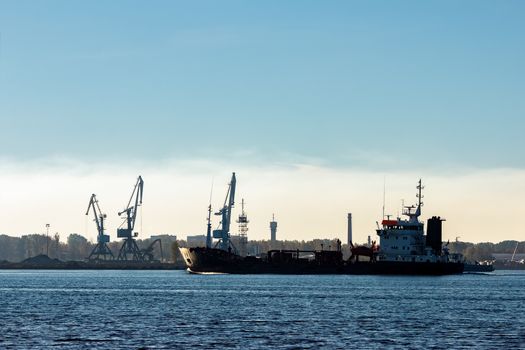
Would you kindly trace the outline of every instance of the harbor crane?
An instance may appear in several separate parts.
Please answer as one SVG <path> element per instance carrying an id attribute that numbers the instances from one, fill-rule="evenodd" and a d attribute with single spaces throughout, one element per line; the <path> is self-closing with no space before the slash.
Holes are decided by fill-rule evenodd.
<path id="1" fill-rule="evenodd" d="M 137 214 L 138 207 L 142 205 L 143 191 L 144 182 L 141 176 L 139 176 L 136 183 L 126 208 L 122 211 L 118 213 L 119 216 L 126 215 L 125 220 L 117 230 L 117 238 L 125 238 L 119 252 L 117 259 L 123 261 L 129 260 L 136 261 L 143 261 L 144 259 L 135 239 L 138 235 L 138 232 L 134 232 L 134 230 Z M 122 228 L 125 223 L 126 227 Z"/>
<path id="2" fill-rule="evenodd" d="M 231 252 L 233 247 L 234 253 L 236 250 L 232 243 L 230 239 L 230 225 L 231 221 L 232 209 L 234 205 L 236 186 L 236 178 L 235 171 L 232 175 L 231 181 L 229 185 L 224 204 L 223 206 L 215 215 L 221 216 L 221 224 L 219 229 L 213 231 L 213 238 L 220 239 L 215 246 L 223 250 Z"/>
<path id="3" fill-rule="evenodd" d="M 97 199 L 95 194 L 92 194 L 89 203 L 88 208 L 85 215 L 89 215 L 89 212 L 92 211 L 94 215 L 94 220 L 96 224 L 98 233 L 97 238 L 97 243 L 87 259 L 91 261 L 98 260 L 113 260 L 114 256 L 107 244 L 110 240 L 110 236 L 104 233 L 105 230 L 104 225 L 104 221 L 108 215 L 102 213 Z"/>

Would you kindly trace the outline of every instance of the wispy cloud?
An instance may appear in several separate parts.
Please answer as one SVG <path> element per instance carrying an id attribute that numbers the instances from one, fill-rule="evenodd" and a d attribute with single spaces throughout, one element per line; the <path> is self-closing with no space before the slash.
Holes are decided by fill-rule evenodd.
<path id="1" fill-rule="evenodd" d="M 458 236 L 467 241 L 498 241 L 504 239 L 524 239 L 519 217 L 524 209 L 522 199 L 525 195 L 525 171 L 512 169 L 466 170 L 454 174 L 429 171 L 399 171 L 392 173 L 370 170 L 337 168 L 307 164 L 235 166 L 234 162 L 216 162 L 202 159 L 184 160 L 170 159 L 157 164 L 147 163 L 89 163 L 66 159 L 49 159 L 26 164 L 4 161 L 0 169 L 0 180 L 5 185 L 2 193 L 3 217 L 0 232 L 15 234 L 43 232 L 45 223 L 52 223 L 52 229 L 64 235 L 73 232 L 87 233 L 93 240 L 96 234 L 94 226 L 84 214 L 91 193 L 96 193 L 103 209 L 108 215 L 108 231 L 115 239 L 115 229 L 121 223 L 116 213 L 123 208 L 131 192 L 136 176 L 143 175 L 145 182 L 145 193 L 141 224 L 144 236 L 160 233 L 171 233 L 181 235 L 204 233 L 205 229 L 205 216 L 211 182 L 214 178 L 213 204 L 216 209 L 222 203 L 232 171 L 236 171 L 238 176 L 237 204 L 244 197 L 250 219 L 250 238 L 259 239 L 268 237 L 268 222 L 274 212 L 279 221 L 279 237 L 283 239 L 311 239 L 317 237 L 344 237 L 346 212 L 354 213 L 355 237 L 363 242 L 369 234 L 374 235 L 375 223 L 381 216 L 383 182 L 386 175 L 386 206 L 388 214 L 396 215 L 400 210 L 402 198 L 407 204 L 415 202 L 415 183 L 421 176 L 426 186 L 424 216 L 440 215 L 446 218 L 445 238 L 451 240 Z"/>

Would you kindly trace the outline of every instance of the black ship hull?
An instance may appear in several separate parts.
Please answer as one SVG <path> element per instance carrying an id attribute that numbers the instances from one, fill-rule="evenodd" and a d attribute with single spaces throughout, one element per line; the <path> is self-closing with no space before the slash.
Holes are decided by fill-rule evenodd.
<path id="1" fill-rule="evenodd" d="M 459 274 L 463 272 L 464 267 L 463 263 L 448 262 L 448 263 L 385 261 L 352 262 L 344 261 L 340 252 L 331 251 L 319 252 L 315 254 L 316 259 L 283 259 L 281 254 L 280 259 L 276 259 L 248 257 L 243 257 L 223 250 L 210 248 L 180 248 L 181 253 L 188 268 L 188 272 L 197 273 L 258 274 L 340 274 L 363 275 L 438 275 Z"/>

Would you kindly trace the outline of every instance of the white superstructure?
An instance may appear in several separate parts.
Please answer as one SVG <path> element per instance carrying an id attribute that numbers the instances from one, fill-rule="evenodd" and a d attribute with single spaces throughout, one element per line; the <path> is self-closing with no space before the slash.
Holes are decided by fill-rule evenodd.
<path id="1" fill-rule="evenodd" d="M 434 263 L 441 262 L 449 262 L 458 260 L 461 258 L 454 254 L 449 254 L 446 246 L 442 248 L 441 235 L 441 225 L 442 219 L 438 217 L 429 218 L 429 227 L 425 236 L 423 222 L 419 221 L 422 205 L 422 187 L 420 179 L 417 187 L 418 191 L 417 197 L 418 201 L 417 206 L 406 206 L 403 210 L 403 215 L 409 218 L 405 219 L 398 218 L 394 221 L 388 217 L 382 221 L 381 227 L 377 229 L 377 234 L 380 238 L 380 242 L 377 257 L 378 261 L 432 262 Z"/>

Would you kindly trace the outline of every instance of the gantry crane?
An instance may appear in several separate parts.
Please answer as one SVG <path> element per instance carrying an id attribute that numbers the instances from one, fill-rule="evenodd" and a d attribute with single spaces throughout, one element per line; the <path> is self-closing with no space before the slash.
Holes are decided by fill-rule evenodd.
<path id="1" fill-rule="evenodd" d="M 88 260 L 114 260 L 114 255 L 106 244 L 110 242 L 110 237 L 104 233 L 105 230 L 104 225 L 104 221 L 107 217 L 105 213 L 104 215 L 101 210 L 97 199 L 95 194 L 92 194 L 87 210 L 85 215 L 89 215 L 89 212 L 92 211 L 94 215 L 94 220 L 97 226 L 98 235 L 97 236 L 97 244 L 89 255 Z"/>
<path id="2" fill-rule="evenodd" d="M 236 249 L 232 244 L 230 238 L 230 228 L 232 209 L 234 205 L 235 194 L 236 186 L 236 178 L 235 173 L 233 173 L 226 196 L 225 201 L 223 206 L 215 215 L 221 216 L 221 225 L 219 229 L 213 231 L 213 238 L 219 239 L 216 245 L 221 249 L 227 251 L 231 252 L 232 248 L 235 253 Z"/>
<path id="3" fill-rule="evenodd" d="M 131 196 L 126 208 L 117 214 L 120 216 L 124 214 L 126 215 L 125 220 L 117 230 L 117 238 L 125 238 L 118 254 L 117 260 L 122 260 L 143 261 L 144 259 L 135 239 L 139 235 L 134 230 L 137 214 L 138 207 L 142 205 L 143 191 L 144 183 L 141 176 L 139 176 L 135 185 Z M 121 227 L 126 224 L 126 229 Z"/>

